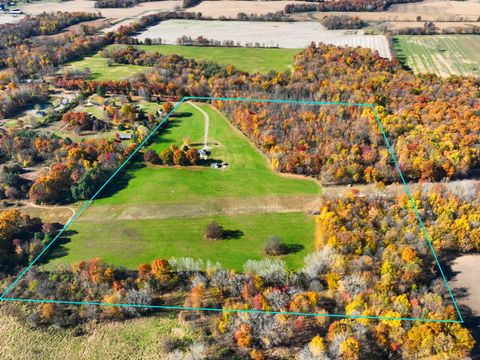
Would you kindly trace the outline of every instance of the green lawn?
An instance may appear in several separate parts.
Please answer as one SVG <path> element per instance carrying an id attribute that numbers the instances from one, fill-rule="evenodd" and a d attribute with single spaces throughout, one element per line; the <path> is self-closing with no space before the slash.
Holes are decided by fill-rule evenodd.
<path id="1" fill-rule="evenodd" d="M 455 35 L 400 35 L 393 38 L 394 47 L 400 61 L 409 67 L 416 73 L 434 73 L 442 76 L 446 76 L 455 74 L 460 75 L 469 75 L 480 76 L 480 64 L 479 60 L 480 48 L 480 35 L 471 35 L 457 34 Z"/>
<path id="2" fill-rule="evenodd" d="M 263 259 L 263 244 L 270 235 L 277 235 L 286 243 L 298 248 L 292 253 L 282 257 L 290 268 L 300 268 L 303 264 L 303 258 L 314 249 L 315 223 L 312 216 L 301 213 L 273 213 L 271 214 L 255 214 L 193 218 L 176 218 L 157 220 L 130 220 L 99 223 L 82 222 L 74 223 L 70 229 L 78 233 L 72 241 L 60 246 L 47 266 L 66 264 L 99 256 L 107 262 L 136 269 L 140 263 L 150 263 L 156 258 L 188 257 L 219 262 L 226 267 L 241 271 L 245 262 L 250 259 Z M 218 241 L 208 241 L 203 237 L 206 226 L 212 221 L 216 221 L 227 230 L 243 232 L 239 237 Z M 65 256 L 54 258 L 59 255 Z"/>
<path id="3" fill-rule="evenodd" d="M 169 45 L 140 45 L 138 47 L 147 51 L 157 51 L 162 54 L 175 54 L 194 59 L 212 61 L 222 65 L 227 65 L 232 64 L 238 69 L 252 73 L 257 72 L 265 73 L 272 70 L 285 71 L 293 64 L 293 58 L 295 54 L 299 53 L 302 49 L 273 49 L 251 48 L 236 48 L 214 47 L 185 46 Z"/>
<path id="4" fill-rule="evenodd" d="M 293 56 L 302 49 L 273 49 L 251 48 L 225 48 L 165 45 L 140 45 L 139 47 L 147 51 L 157 51 L 163 54 L 177 54 L 189 58 L 200 60 L 212 61 L 222 65 L 233 64 L 237 69 L 249 72 L 267 72 L 272 70 L 285 71 L 293 64 Z M 116 64 L 109 66 L 107 64 L 107 59 L 102 57 L 98 52 L 95 56 L 86 57 L 82 60 L 72 62 L 67 66 L 81 69 L 85 68 L 89 68 L 92 74 L 91 79 L 96 80 L 113 80 L 124 79 L 132 76 L 137 73 L 147 71 L 150 67 L 132 65 Z"/>
<path id="5" fill-rule="evenodd" d="M 210 168 L 196 169 L 150 166 L 129 171 L 130 180 L 127 187 L 115 193 L 115 195 L 96 200 L 96 204 L 109 206 L 119 204 L 130 204 L 169 203 L 181 201 L 193 201 L 210 197 L 241 197 L 267 195 L 296 194 L 313 194 L 321 192 L 318 183 L 312 180 L 285 178 L 276 174 L 271 170 L 268 160 L 254 148 L 244 136 L 234 129 L 221 114 L 209 106 L 200 105 L 210 116 L 209 143 L 219 143 L 212 150 L 212 158 L 226 161 L 230 164 L 228 169 L 222 171 Z M 193 145 L 203 140 L 204 130 L 204 117 L 189 104 L 183 104 L 178 111 L 181 117 L 174 118 L 171 125 L 160 133 L 156 140 L 150 147 L 159 152 L 173 143 L 181 145 L 185 136 L 189 137 Z"/>
<path id="6" fill-rule="evenodd" d="M 72 62 L 67 66 L 82 69 L 89 68 L 91 72 L 91 79 L 96 80 L 116 80 L 128 78 L 137 73 L 143 72 L 151 68 L 148 67 L 120 64 L 114 64 L 110 66 L 107 65 L 107 59 L 102 57 L 98 54 L 94 55 L 95 56 L 86 57 L 82 60 Z"/>
<path id="7" fill-rule="evenodd" d="M 128 184 L 115 183 L 102 198 L 97 200 L 70 228 L 75 234 L 55 251 L 48 266 L 63 263 L 67 264 L 97 256 L 113 264 L 136 268 L 141 262 L 150 262 L 156 258 L 189 257 L 220 262 L 227 267 L 242 271 L 245 260 L 262 258 L 263 244 L 269 235 L 276 235 L 295 248 L 283 258 L 292 269 L 302 265 L 304 256 L 313 249 L 315 225 L 313 217 L 301 212 L 284 213 L 256 211 L 222 213 L 219 208 L 231 209 L 243 201 L 260 198 L 274 201 L 283 196 L 307 196 L 320 194 L 321 188 L 313 179 L 286 178 L 273 172 L 267 159 L 249 143 L 243 135 L 232 127 L 224 117 L 211 106 L 203 104 L 202 108 L 210 115 L 209 142 L 212 146 L 212 158 L 224 160 L 230 164 L 227 169 L 219 170 L 208 167 L 184 168 L 153 166 L 132 166 L 128 171 Z M 155 141 L 148 146 L 159 152 L 173 143 L 180 145 L 186 135 L 194 145 L 203 139 L 205 119 L 201 113 L 190 104 L 183 104 L 178 110 L 170 125 L 157 135 Z M 206 241 L 203 237 L 206 225 L 213 220 L 219 222 L 225 229 L 237 232 L 238 237 L 216 242 Z M 124 214 L 134 208 L 140 216 L 129 217 Z M 194 209 L 193 213 L 185 214 L 181 211 L 183 205 Z"/>

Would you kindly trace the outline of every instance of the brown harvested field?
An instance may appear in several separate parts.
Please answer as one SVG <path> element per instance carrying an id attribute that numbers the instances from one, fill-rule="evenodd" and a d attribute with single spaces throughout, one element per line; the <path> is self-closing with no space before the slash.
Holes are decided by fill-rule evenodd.
<path id="1" fill-rule="evenodd" d="M 254 21 L 245 22 L 237 21 L 224 21 L 184 20 L 169 20 L 153 26 L 135 37 L 143 42 L 146 38 L 155 39 L 161 38 L 163 44 L 176 44 L 176 40 L 182 36 L 189 36 L 194 38 L 201 35 L 208 39 L 222 40 L 230 40 L 244 45 L 248 43 L 258 43 L 267 46 L 277 46 L 281 48 L 287 48 L 298 49 L 307 47 L 312 41 L 341 46 L 363 47 L 370 48 L 379 52 L 380 56 L 387 58 L 391 58 L 388 42 L 384 35 L 366 35 L 360 30 L 326 30 L 317 22 L 276 22 Z"/>
<path id="2" fill-rule="evenodd" d="M 159 1 L 145 2 L 131 8 L 98 9 L 94 7 L 95 1 L 89 0 L 74 0 L 58 3 L 47 3 L 29 4 L 22 7 L 22 9 L 25 13 L 34 15 L 45 12 L 55 12 L 59 11 L 70 12 L 80 11 L 91 12 L 101 12 L 104 17 L 111 18 L 120 19 L 133 17 L 137 17 L 146 13 L 156 11 L 167 11 L 174 10 L 176 6 L 181 6 L 182 1 L 178 0 Z"/>
<path id="3" fill-rule="evenodd" d="M 203 16 L 207 16 L 215 18 L 222 16 L 236 18 L 238 13 L 242 12 L 248 14 L 255 13 L 258 15 L 262 15 L 271 12 L 281 11 L 284 10 L 285 6 L 292 3 L 298 4 L 307 3 L 302 1 L 238 1 L 221 0 L 217 1 L 204 1 L 194 7 L 188 9 L 187 11 L 201 12 Z"/>
<path id="4" fill-rule="evenodd" d="M 319 19 L 327 15 L 344 15 L 357 16 L 366 21 L 375 21 L 382 22 L 387 21 L 391 22 L 412 21 L 416 21 L 417 16 L 421 16 L 422 20 L 431 21 L 469 21 L 476 22 L 480 14 L 480 1 L 476 0 L 457 1 L 441 0 L 424 0 L 426 1 L 416 3 L 393 5 L 388 11 L 382 12 L 357 12 L 353 13 L 337 12 L 319 12 L 307 14 L 296 14 L 292 16 L 299 20 L 306 20 L 312 18 Z"/>
<path id="5" fill-rule="evenodd" d="M 461 292 L 465 292 L 465 296 L 461 296 L 457 298 L 458 302 L 462 305 L 469 307 L 475 317 L 480 315 L 480 287 L 477 280 L 480 279 L 480 255 L 465 255 L 459 257 L 452 262 L 452 270 L 455 274 L 455 276 L 449 283 L 453 290 L 458 290 Z"/>

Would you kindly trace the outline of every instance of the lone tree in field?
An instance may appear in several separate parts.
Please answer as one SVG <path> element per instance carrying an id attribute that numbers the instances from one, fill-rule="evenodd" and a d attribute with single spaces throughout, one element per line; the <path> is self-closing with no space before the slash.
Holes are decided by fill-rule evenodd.
<path id="1" fill-rule="evenodd" d="M 281 255 L 286 254 L 288 249 L 287 248 L 286 244 L 284 244 L 278 236 L 272 235 L 266 241 L 264 245 L 264 250 L 265 254 L 272 256 L 277 256 Z"/>
<path id="2" fill-rule="evenodd" d="M 225 235 L 225 231 L 224 231 L 223 227 L 214 221 L 207 225 L 207 227 L 205 233 L 205 238 L 208 240 L 220 240 L 224 239 Z"/>

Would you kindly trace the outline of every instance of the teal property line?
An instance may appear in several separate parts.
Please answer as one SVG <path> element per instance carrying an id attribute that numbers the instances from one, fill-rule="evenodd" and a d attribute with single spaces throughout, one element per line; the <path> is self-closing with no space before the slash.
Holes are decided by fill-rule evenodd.
<path id="1" fill-rule="evenodd" d="M 396 320 L 425 321 L 444 322 L 454 322 L 463 323 L 464 321 L 455 298 L 451 290 L 439 261 L 414 201 L 404 178 L 382 124 L 373 104 L 363 104 L 343 102 L 329 102 L 296 100 L 268 99 L 240 98 L 216 97 L 208 97 L 186 96 L 181 99 L 163 119 L 137 147 L 98 190 L 77 212 L 64 226 L 58 234 L 18 276 L 15 280 L 3 293 L 0 297 L 0 301 L 13 301 L 53 303 L 84 305 L 117 306 L 128 306 L 148 308 L 187 310 L 221 311 L 295 315 L 308 316 L 325 316 L 363 319 Z M 82 302 L 55 300 L 43 300 L 12 298 L 4 298 L 42 256 L 64 232 L 68 229 L 75 219 L 79 217 L 105 187 L 116 175 L 147 142 L 151 137 L 176 110 L 181 104 L 188 100 L 217 101 L 236 101 L 270 103 L 282 103 L 316 105 L 336 105 L 345 106 L 368 107 L 372 109 L 387 146 L 392 157 L 407 194 L 412 204 L 417 218 L 420 224 L 440 272 L 442 278 L 445 283 L 460 320 L 444 320 L 417 318 L 410 318 L 373 316 L 330 314 L 296 313 L 292 312 L 272 312 L 257 310 L 240 310 L 208 308 L 193 308 L 178 306 L 162 306 L 131 304 L 112 304 L 97 302 Z"/>
<path id="2" fill-rule="evenodd" d="M 448 282 L 439 261 L 427 231 L 421 218 L 419 213 L 415 202 L 411 194 L 395 156 L 392 148 L 386 134 L 374 105 L 371 105 L 371 109 L 372 109 L 375 117 L 387 146 L 392 157 L 396 168 L 400 176 L 403 185 L 412 205 L 425 237 L 428 243 L 437 265 L 443 280 L 446 286 L 455 308 L 460 319 L 460 322 L 463 323 L 464 321 L 460 311 L 456 300 L 452 292 Z"/>
<path id="3" fill-rule="evenodd" d="M 131 304 L 119 303 L 88 302 L 56 300 L 43 300 L 16 298 L 3 298 L 2 301 L 14 301 L 40 303 L 49 303 L 73 305 L 115 306 L 122 307 L 150 308 L 155 309 L 201 311 L 233 313 L 259 313 L 269 315 L 288 315 L 299 316 L 322 317 L 329 317 L 359 319 L 370 319 L 392 321 L 417 321 L 443 323 L 459 323 L 459 320 L 449 319 L 412 318 L 404 317 L 372 316 L 366 315 L 353 315 L 339 314 L 317 313 L 290 312 L 282 311 L 273 311 L 246 309 L 211 308 L 178 306 L 156 305 Z"/>

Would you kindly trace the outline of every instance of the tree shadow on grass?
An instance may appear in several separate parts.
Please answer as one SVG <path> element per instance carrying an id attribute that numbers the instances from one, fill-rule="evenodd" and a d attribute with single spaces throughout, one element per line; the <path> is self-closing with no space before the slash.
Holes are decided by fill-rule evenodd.
<path id="1" fill-rule="evenodd" d="M 130 181 L 135 177 L 134 173 L 143 168 L 147 166 L 144 163 L 139 161 L 135 158 L 132 158 L 130 164 L 126 164 L 126 166 L 118 173 L 112 179 L 102 190 L 97 196 L 96 199 L 107 198 L 113 196 L 119 192 L 127 187 Z"/>
<path id="2" fill-rule="evenodd" d="M 241 238 L 244 234 L 244 232 L 240 230 L 229 230 L 225 229 L 227 230 L 223 230 L 223 233 L 224 239 L 228 240 L 231 239 L 237 239 Z"/>
<path id="3" fill-rule="evenodd" d="M 64 257 L 68 255 L 69 251 L 66 247 L 66 243 L 67 244 L 71 242 L 71 237 L 79 233 L 74 230 L 66 230 L 62 235 L 62 236 L 55 240 L 55 243 L 49 248 L 48 252 L 41 257 L 39 263 L 41 264 L 45 264 L 52 260 Z"/>
<path id="4" fill-rule="evenodd" d="M 176 112 L 169 116 L 171 117 L 168 118 L 182 118 L 191 117 L 194 115 L 190 112 Z"/>
<path id="5" fill-rule="evenodd" d="M 167 136 L 172 134 L 172 133 L 171 129 L 180 126 L 180 121 L 178 120 L 170 120 L 157 130 L 150 139 L 145 145 L 144 148 L 150 145 L 174 142 L 175 144 L 175 139 L 170 138 Z"/>
<path id="6" fill-rule="evenodd" d="M 305 249 L 304 245 L 298 244 L 285 244 L 285 254 L 290 254 L 297 253 Z"/>

